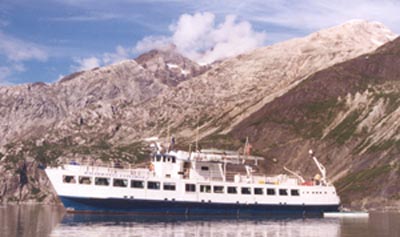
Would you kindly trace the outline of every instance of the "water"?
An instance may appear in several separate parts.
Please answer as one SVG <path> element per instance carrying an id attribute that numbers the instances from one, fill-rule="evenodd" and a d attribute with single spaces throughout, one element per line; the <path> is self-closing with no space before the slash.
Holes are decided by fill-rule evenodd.
<path id="1" fill-rule="evenodd" d="M 358 237 L 380 236 L 400 237 L 400 213 L 371 213 L 370 219 L 325 219 L 321 218 L 301 219 L 292 219 L 288 218 L 278 219 L 224 219 L 212 217 L 202 218 L 164 217 L 142 217 L 123 215 L 88 215 L 68 214 L 64 212 L 63 208 L 52 206 L 33 205 L 28 206 L 14 206 L 0 207 L 0 237 L 22 236 L 39 237 L 47 236 L 58 237 L 83 236 L 87 237 L 94 236 L 102 237 L 115 236 L 150 237 L 268 237 L 285 237 L 305 236 L 309 237 L 318 236 L 330 237 L 345 236 Z"/>

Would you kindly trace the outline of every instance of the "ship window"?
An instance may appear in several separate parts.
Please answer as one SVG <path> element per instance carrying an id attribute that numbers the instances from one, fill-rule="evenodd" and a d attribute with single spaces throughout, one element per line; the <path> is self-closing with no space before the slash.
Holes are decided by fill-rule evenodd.
<path id="1" fill-rule="evenodd" d="M 237 187 L 227 187 L 227 193 L 230 194 L 237 194 Z"/>
<path id="2" fill-rule="evenodd" d="M 148 181 L 147 186 L 148 189 L 159 190 L 160 188 L 160 182 Z"/>
<path id="3" fill-rule="evenodd" d="M 74 176 L 64 175 L 63 178 L 63 182 L 65 183 L 69 183 L 73 184 L 76 183 L 75 177 Z"/>
<path id="4" fill-rule="evenodd" d="M 222 186 L 214 186 L 213 188 L 213 192 L 216 193 L 224 193 L 224 187 Z"/>
<path id="5" fill-rule="evenodd" d="M 163 185 L 163 189 L 166 190 L 172 191 L 176 190 L 176 188 L 175 183 L 164 183 Z"/>
<path id="6" fill-rule="evenodd" d="M 140 180 L 131 180 L 131 188 L 138 188 L 143 189 L 144 187 L 144 181 Z"/>
<path id="7" fill-rule="evenodd" d="M 196 185 L 194 184 L 186 184 L 185 187 L 186 192 L 195 192 L 196 190 Z"/>
<path id="8" fill-rule="evenodd" d="M 163 156 L 163 162 L 166 162 L 166 156 Z"/>
<path id="9" fill-rule="evenodd" d="M 259 195 L 263 195 L 263 189 L 261 188 L 254 188 L 254 194 Z"/>
<path id="10" fill-rule="evenodd" d="M 200 185 L 200 192 L 211 193 L 211 186 L 209 185 Z"/>
<path id="11" fill-rule="evenodd" d="M 172 163 L 176 163 L 176 157 L 173 156 L 172 159 Z"/>
<path id="12" fill-rule="evenodd" d="M 267 190 L 267 195 L 275 195 L 275 189 L 269 188 Z"/>
<path id="13" fill-rule="evenodd" d="M 156 159 L 159 163 L 161 160 L 161 155 L 156 155 Z"/>
<path id="14" fill-rule="evenodd" d="M 251 188 L 247 187 L 242 187 L 241 189 L 241 193 L 244 194 L 248 195 L 251 194 Z"/>
<path id="15" fill-rule="evenodd" d="M 208 171 L 209 169 L 209 167 L 207 166 L 202 166 L 201 169 L 203 171 Z"/>
<path id="16" fill-rule="evenodd" d="M 91 177 L 83 176 L 79 176 L 79 184 L 91 184 L 92 180 Z"/>
<path id="17" fill-rule="evenodd" d="M 299 196 L 299 190 L 293 189 L 295 190 L 291 190 L 291 196 Z"/>
<path id="18" fill-rule="evenodd" d="M 108 186 L 110 183 L 110 178 L 99 177 L 95 177 L 95 185 L 104 186 Z"/>
<path id="19" fill-rule="evenodd" d="M 279 195 L 282 196 L 287 196 L 288 194 L 287 189 L 279 189 Z"/>
<path id="20" fill-rule="evenodd" d="M 126 179 L 113 179 L 113 186 L 116 187 L 127 187 L 128 185 L 128 180 Z"/>

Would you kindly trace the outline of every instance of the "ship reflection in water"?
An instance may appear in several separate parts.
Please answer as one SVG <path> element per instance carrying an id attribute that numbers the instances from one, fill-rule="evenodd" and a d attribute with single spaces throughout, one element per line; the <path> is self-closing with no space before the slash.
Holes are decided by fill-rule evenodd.
<path id="1" fill-rule="evenodd" d="M 201 237 L 247 237 L 294 236 L 340 236 L 340 221 L 337 219 L 276 219 L 272 220 L 236 219 L 201 219 L 197 218 L 193 220 L 187 219 L 173 219 L 169 218 L 165 220 L 150 218 L 141 219 L 124 216 L 104 216 L 82 215 L 67 215 L 59 226 L 53 230 L 51 236 L 56 237 L 81 236 L 124 236 L 147 237 L 151 236 L 174 237 Z"/>
<path id="2" fill-rule="evenodd" d="M 389 236 L 400 237 L 400 213 L 371 213 L 370 219 L 334 219 L 314 218 L 298 219 L 292 218 L 246 219 L 207 217 L 175 217 L 149 216 L 143 217 L 124 215 L 100 215 L 66 214 L 62 207 L 35 205 L 28 206 L 0 206 L 0 236 L 42 237 L 46 236 L 59 237 L 87 237 L 96 236 L 105 237 L 109 236 L 134 237 L 211 237 L 267 237 L 281 236 L 285 237 L 304 236 L 347 236 L 358 237 Z"/>

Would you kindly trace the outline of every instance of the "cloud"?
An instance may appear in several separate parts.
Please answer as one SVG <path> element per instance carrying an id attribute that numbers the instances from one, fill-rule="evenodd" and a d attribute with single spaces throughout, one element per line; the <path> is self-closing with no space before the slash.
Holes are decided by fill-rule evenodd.
<path id="1" fill-rule="evenodd" d="M 207 2 L 211 10 L 219 7 L 220 14 L 229 14 L 229 12 L 236 11 L 239 16 L 255 24 L 270 28 L 283 34 L 289 31 L 295 31 L 299 34 L 309 33 L 329 27 L 337 25 L 353 19 L 362 19 L 372 21 L 379 21 L 398 33 L 400 32 L 400 27 L 398 23 L 400 20 L 400 14 L 398 14 L 400 7 L 400 1 L 395 1 L 355 0 L 351 1 L 341 0 L 336 1 L 326 0 L 318 0 L 320 1 L 308 0 L 299 1 L 291 0 L 286 1 L 266 0 L 252 0 L 239 2 L 228 4 L 225 0 L 225 7 L 218 3 Z"/>
<path id="2" fill-rule="evenodd" d="M 136 53 L 141 53 L 152 50 L 153 49 L 161 49 L 167 47 L 170 43 L 171 45 L 171 39 L 170 37 L 162 36 L 148 36 L 146 37 L 145 37 L 141 40 L 137 42 L 135 46 L 132 50 L 133 53 L 138 54 Z"/>
<path id="3" fill-rule="evenodd" d="M 18 62 L 31 60 L 47 61 L 48 55 L 42 47 L 30 42 L 19 39 L 8 35 L 0 31 L 0 55 L 4 55 L 9 61 Z"/>
<path id="4" fill-rule="evenodd" d="M 77 65 L 72 66 L 71 69 L 74 71 L 83 71 L 92 69 L 100 66 L 101 60 L 95 57 L 90 57 L 88 58 L 75 58 L 74 61 Z"/>
<path id="5" fill-rule="evenodd" d="M 64 16 L 66 17 L 55 17 L 47 18 L 48 20 L 55 21 L 62 21 L 79 22 L 98 21 L 106 21 L 110 20 L 119 19 L 123 17 L 116 14 L 106 13 L 94 12 L 96 13 L 89 13 L 86 15 Z"/>
<path id="6" fill-rule="evenodd" d="M 48 59 L 48 55 L 44 48 L 34 43 L 11 36 L 5 33 L 0 29 L 0 63 L 3 64 L 0 68 L 0 84 L 5 85 L 11 85 L 11 77 L 15 76 L 15 74 L 21 73 L 26 71 L 24 63 L 31 60 L 40 61 L 45 61 Z M 6 26 L 9 22 L 0 22 L 0 26 Z"/>
<path id="7" fill-rule="evenodd" d="M 23 64 L 16 63 L 18 64 L 14 64 L 7 66 L 0 66 L 0 86 L 9 85 L 13 85 L 12 81 L 11 83 L 10 81 L 10 77 L 17 73 L 24 72 L 26 71 L 26 69 Z"/>
<path id="8" fill-rule="evenodd" d="M 0 27 L 5 27 L 9 25 L 9 22 L 3 19 L 0 19 Z"/>
<path id="9" fill-rule="evenodd" d="M 227 15 L 223 23 L 216 25 L 215 14 L 208 12 L 203 13 L 197 13 L 193 15 L 187 14 L 181 15 L 177 23 L 170 26 L 173 35 L 169 37 L 161 36 L 154 36 L 146 37 L 136 44 L 134 51 L 139 52 L 147 51 L 152 48 L 158 48 L 163 47 L 168 44 L 173 43 L 182 54 L 202 64 L 207 64 L 220 59 L 237 55 L 264 45 L 266 40 L 266 32 L 258 32 L 254 30 L 249 22 L 245 21 L 238 21 L 236 15 Z"/>
<path id="10" fill-rule="evenodd" d="M 2 66 L 0 68 L 0 85 L 6 81 L 8 77 L 12 74 L 12 70 L 8 67 Z"/>
<path id="11" fill-rule="evenodd" d="M 129 51 L 131 51 L 119 45 L 116 48 L 115 52 L 111 53 L 105 53 L 101 56 L 99 57 L 91 56 L 93 57 L 79 58 L 74 58 L 73 60 L 75 64 L 71 66 L 71 70 L 74 71 L 83 71 L 92 69 L 98 67 L 110 64 L 118 63 L 119 62 L 128 59 L 130 55 Z"/>
<path id="12" fill-rule="evenodd" d="M 123 47 L 119 45 L 116 48 L 116 52 L 114 53 L 105 53 L 102 58 L 103 64 L 111 64 L 116 63 L 129 58 L 129 50 L 128 50 Z"/>

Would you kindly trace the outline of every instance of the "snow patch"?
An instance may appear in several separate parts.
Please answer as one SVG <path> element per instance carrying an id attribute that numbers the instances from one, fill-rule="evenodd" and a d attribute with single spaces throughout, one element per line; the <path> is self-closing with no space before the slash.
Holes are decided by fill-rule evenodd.
<path id="1" fill-rule="evenodd" d="M 167 63 L 167 67 L 170 69 L 176 68 L 180 68 L 178 65 L 174 64 Z"/>
<path id="2" fill-rule="evenodd" d="M 376 45 L 379 46 L 384 44 L 384 42 L 374 39 L 371 39 L 371 42 Z"/>
<path id="3" fill-rule="evenodd" d="M 185 76 L 189 74 L 190 74 L 190 72 L 181 68 L 181 67 L 175 64 L 166 63 L 168 64 L 166 64 L 169 70 L 170 69 L 179 69 L 181 72 L 181 74 L 185 75 Z"/>

